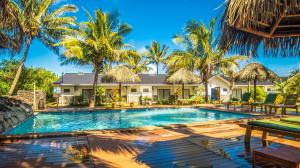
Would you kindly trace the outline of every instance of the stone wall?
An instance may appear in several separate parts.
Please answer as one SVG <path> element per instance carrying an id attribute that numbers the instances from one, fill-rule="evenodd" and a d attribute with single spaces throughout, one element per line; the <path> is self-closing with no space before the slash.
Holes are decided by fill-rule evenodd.
<path id="1" fill-rule="evenodd" d="M 35 92 L 36 103 L 35 106 L 32 106 L 36 108 L 32 110 L 38 110 L 45 109 L 46 107 L 46 95 L 45 91 L 37 90 Z M 17 98 L 22 100 L 28 104 L 32 105 L 34 104 L 34 91 L 30 90 L 19 90 L 16 96 Z"/>
<path id="2" fill-rule="evenodd" d="M 15 98 L 9 97 L 0 97 L 0 133 L 1 133 L 18 124 L 28 118 L 32 116 L 33 116 L 33 112 L 31 107 L 32 106 L 22 101 Z"/>

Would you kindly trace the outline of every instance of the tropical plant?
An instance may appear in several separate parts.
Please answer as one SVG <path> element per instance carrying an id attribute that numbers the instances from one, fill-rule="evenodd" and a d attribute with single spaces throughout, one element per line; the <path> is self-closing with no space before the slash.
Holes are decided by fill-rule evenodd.
<path id="1" fill-rule="evenodd" d="M 146 46 L 147 52 L 146 56 L 150 62 L 156 65 L 156 71 L 158 75 L 159 73 L 159 64 L 164 62 L 165 60 L 166 55 L 169 48 L 165 45 L 163 45 L 161 46 L 158 42 L 154 41 L 153 41 L 150 46 Z"/>
<path id="2" fill-rule="evenodd" d="M 99 9 L 95 11 L 95 19 L 87 12 L 88 17 L 88 21 L 80 23 L 78 28 L 74 29 L 75 33 L 72 35 L 67 36 L 59 43 L 56 45 L 60 45 L 65 49 L 62 58 L 62 64 L 92 65 L 94 70 L 94 79 L 93 86 L 92 97 L 89 104 L 90 107 L 95 107 L 96 93 L 97 84 L 98 78 L 98 74 L 104 71 L 104 67 L 106 67 L 109 63 L 124 60 L 128 53 L 122 50 L 122 48 L 124 45 L 123 40 L 123 36 L 127 35 L 131 31 L 131 27 L 127 24 L 118 22 L 118 19 L 114 16 Z"/>
<path id="3" fill-rule="evenodd" d="M 171 53 L 168 58 L 167 65 L 169 72 L 173 72 L 183 67 L 184 67 L 192 71 L 197 71 L 201 73 L 202 80 L 204 84 L 205 88 L 205 101 L 208 102 L 208 79 L 215 73 L 220 71 L 226 67 L 234 65 L 238 66 L 238 60 L 245 59 L 245 56 L 238 56 L 224 57 L 224 51 L 218 49 L 218 47 L 215 43 L 216 40 L 213 37 L 215 19 L 212 19 L 207 29 L 204 23 L 199 24 L 195 21 L 188 22 L 185 27 L 183 35 L 176 35 L 172 40 L 177 44 L 184 46 L 184 50 L 176 50 Z"/>
<path id="4" fill-rule="evenodd" d="M 277 92 L 278 90 L 281 94 L 285 94 L 285 89 L 288 83 L 289 82 L 285 81 L 279 80 L 281 81 L 276 81 L 274 82 L 276 86 Z"/>
<path id="5" fill-rule="evenodd" d="M 266 93 L 262 87 L 256 87 L 256 93 L 254 93 L 255 88 L 253 87 L 251 87 L 250 91 L 252 99 L 255 101 L 256 100 L 261 101 L 261 102 L 265 100 L 266 96 Z"/>
<path id="6" fill-rule="evenodd" d="M 289 94 L 295 94 L 300 95 L 300 73 L 298 73 L 288 79 L 287 82 L 287 83 L 285 87 L 285 92 Z"/>
<path id="7" fill-rule="evenodd" d="M 296 70 L 292 70 L 290 73 L 289 77 L 292 77 L 300 73 L 300 70 L 298 69 L 294 69 Z"/>
<path id="8" fill-rule="evenodd" d="M 148 66 L 150 62 L 148 59 L 146 59 L 141 55 L 137 52 L 135 51 L 129 51 L 128 54 L 129 58 L 126 62 L 126 66 L 132 70 L 133 72 L 137 74 L 138 73 L 142 73 L 147 72 L 152 69 L 149 67 Z"/>
<path id="9" fill-rule="evenodd" d="M 22 58 L 19 65 L 14 79 L 9 90 L 8 94 L 12 95 L 18 82 L 26 60 L 29 49 L 32 43 L 35 39 L 39 41 L 54 51 L 58 53 L 58 48 L 53 44 L 56 44 L 66 32 L 70 31 L 72 25 L 75 21 L 75 17 L 65 16 L 65 12 L 73 12 L 77 10 L 75 6 L 71 5 L 66 5 L 53 10 L 51 10 L 51 5 L 53 4 L 53 0 L 20 0 L 16 2 L 11 0 L 9 0 L 10 5 L 11 5 L 15 12 L 14 15 L 16 18 L 19 28 L 21 31 L 22 37 L 25 42 L 25 47 L 23 53 Z"/>

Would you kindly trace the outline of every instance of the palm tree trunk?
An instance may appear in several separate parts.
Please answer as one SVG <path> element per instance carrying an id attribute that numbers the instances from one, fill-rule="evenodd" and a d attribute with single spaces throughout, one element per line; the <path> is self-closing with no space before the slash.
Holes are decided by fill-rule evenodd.
<path id="1" fill-rule="evenodd" d="M 255 103 L 257 99 L 256 94 L 256 85 L 257 81 L 258 80 L 254 79 L 254 101 Z"/>
<path id="2" fill-rule="evenodd" d="M 22 57 L 22 59 L 18 67 L 15 78 L 14 79 L 9 90 L 8 94 L 10 97 L 13 93 L 16 87 L 18 82 L 24 66 L 27 56 L 32 40 L 32 39 L 30 36 L 27 40 L 26 45 L 26 47 Z"/>
<path id="3" fill-rule="evenodd" d="M 159 63 L 156 64 L 157 72 L 157 76 L 159 73 L 158 74 L 159 69 Z"/>
<path id="4" fill-rule="evenodd" d="M 182 83 L 182 99 L 184 99 L 184 83 Z"/>
<path id="5" fill-rule="evenodd" d="M 121 82 L 119 82 L 119 100 L 121 103 L 122 99 L 122 95 L 121 90 L 122 92 L 121 87 Z"/>
<path id="6" fill-rule="evenodd" d="M 208 103 L 208 99 L 209 101 L 208 96 L 208 82 L 206 78 L 204 83 L 205 85 L 205 102 Z"/>
<path id="7" fill-rule="evenodd" d="M 89 107 L 93 108 L 95 107 L 96 97 L 96 90 L 97 86 L 98 76 L 100 70 L 97 66 L 95 69 L 94 79 L 92 93 L 91 99 L 89 105 Z"/>
<path id="8" fill-rule="evenodd" d="M 248 80 L 248 93 L 250 93 L 250 80 Z"/>

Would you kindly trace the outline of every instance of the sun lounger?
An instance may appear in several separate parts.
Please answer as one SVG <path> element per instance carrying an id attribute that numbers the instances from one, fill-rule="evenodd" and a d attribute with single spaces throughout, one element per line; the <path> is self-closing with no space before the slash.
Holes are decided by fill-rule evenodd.
<path id="1" fill-rule="evenodd" d="M 242 109 L 243 107 L 243 105 L 249 105 L 249 101 L 251 97 L 251 93 L 244 93 L 242 97 L 241 101 L 231 101 L 223 103 L 228 106 L 227 107 L 228 110 L 231 104 L 234 108 L 234 110 L 236 109 L 236 105 L 241 105 Z"/>
<path id="2" fill-rule="evenodd" d="M 274 104 L 278 95 L 277 93 L 271 93 L 267 95 L 265 101 L 263 102 L 257 102 L 251 103 L 251 112 L 252 112 L 254 108 L 256 112 L 256 106 L 260 107 L 261 108 L 261 112 L 263 112 L 263 107 L 266 113 L 267 111 L 267 105 L 269 105 Z"/>
<path id="3" fill-rule="evenodd" d="M 292 117 L 294 118 L 282 118 L 281 121 L 286 122 L 288 122 L 296 124 L 300 124 L 300 117 L 296 118 Z"/>
<path id="4" fill-rule="evenodd" d="M 262 140 L 267 140 L 268 133 L 273 133 L 282 135 L 286 135 L 291 136 L 296 138 L 300 138 L 300 124 L 296 123 L 282 121 L 264 120 L 255 120 L 257 121 L 252 121 L 248 122 L 245 136 L 245 140 L 244 140 L 246 144 L 250 144 L 251 134 L 252 130 L 258 130 L 263 131 Z"/>
<path id="5" fill-rule="evenodd" d="M 296 103 L 297 103 L 298 96 L 296 95 L 288 95 L 285 100 L 285 103 L 283 104 L 278 104 L 266 105 L 270 108 L 269 111 L 270 115 L 272 112 L 273 107 L 275 109 L 275 113 L 277 113 L 277 109 L 280 108 L 282 109 L 282 114 L 286 114 L 286 110 L 287 108 L 291 108 L 296 109 L 296 115 L 298 112 L 298 107 Z"/>

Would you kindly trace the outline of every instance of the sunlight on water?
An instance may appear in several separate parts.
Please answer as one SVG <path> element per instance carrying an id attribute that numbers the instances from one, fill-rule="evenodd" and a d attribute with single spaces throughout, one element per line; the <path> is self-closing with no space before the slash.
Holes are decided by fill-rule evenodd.
<path id="1" fill-rule="evenodd" d="M 206 109 L 188 108 L 160 108 L 155 109 L 143 109 L 121 110 L 103 110 L 92 112 L 58 112 L 40 113 L 33 117 L 25 121 L 16 127 L 7 132 L 6 134 L 40 133 L 53 132 L 64 132 L 86 130 L 117 129 L 120 128 L 128 128 L 148 126 L 154 126 L 198 122 L 202 122 L 214 120 L 234 119 L 251 117 L 252 115 L 224 112 Z"/>

